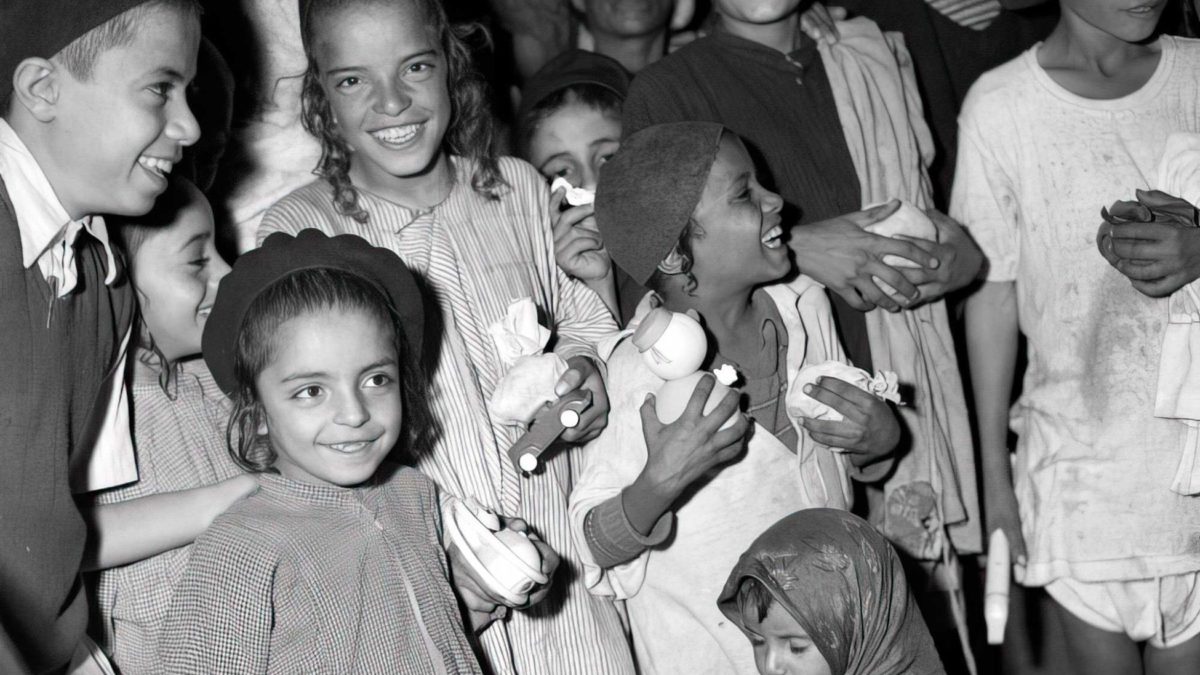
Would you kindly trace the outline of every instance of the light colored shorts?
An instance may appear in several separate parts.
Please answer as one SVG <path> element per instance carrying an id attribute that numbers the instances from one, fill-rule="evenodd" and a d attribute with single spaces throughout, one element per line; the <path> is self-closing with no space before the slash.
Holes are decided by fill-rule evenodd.
<path id="1" fill-rule="evenodd" d="M 1045 587 L 1055 601 L 1077 618 L 1093 626 L 1109 632 L 1122 633 L 1137 642 L 1147 641 L 1156 648 L 1170 648 L 1186 641 L 1200 633 L 1200 573 L 1195 572 L 1150 579 L 1103 582 L 1083 582 L 1068 578 L 1059 578 Z"/>

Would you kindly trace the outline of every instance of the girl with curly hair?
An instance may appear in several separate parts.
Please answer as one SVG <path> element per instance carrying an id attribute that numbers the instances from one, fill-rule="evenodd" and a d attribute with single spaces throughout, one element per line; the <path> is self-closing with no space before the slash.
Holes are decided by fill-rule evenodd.
<path id="1" fill-rule="evenodd" d="M 544 470 L 523 477 L 504 454 L 525 430 L 492 416 L 492 393 L 509 368 L 500 357 L 490 328 L 504 318 L 513 300 L 531 298 L 544 324 L 554 330 L 553 350 L 569 365 L 553 391 L 558 397 L 581 387 L 590 391 L 592 402 L 578 425 L 561 436 L 568 444 L 593 438 L 607 422 L 605 383 L 595 363 L 594 341 L 615 329 L 615 321 L 596 294 L 561 271 L 555 263 L 547 186 L 537 170 L 520 160 L 492 155 L 493 132 L 481 79 L 472 68 L 463 38 L 469 32 L 450 25 L 438 0 L 306 0 L 301 3 L 301 31 L 309 64 L 304 91 L 304 121 L 323 146 L 317 181 L 288 195 L 268 211 L 258 233 L 260 243 L 272 232 L 317 228 L 330 235 L 353 234 L 395 252 L 420 277 L 432 308 L 425 356 L 432 382 L 429 404 L 435 420 L 434 438 L 415 463 L 449 495 L 472 498 L 502 514 L 524 518 L 565 559 L 577 559 L 569 532 L 567 499 L 573 479 L 569 452 L 549 456 Z M 617 609 L 610 599 L 591 597 L 577 578 L 564 576 L 544 605 L 514 612 L 479 635 L 489 669 L 498 673 L 633 673 L 632 661 Z M 483 598 L 470 609 L 491 613 L 497 607 Z"/>

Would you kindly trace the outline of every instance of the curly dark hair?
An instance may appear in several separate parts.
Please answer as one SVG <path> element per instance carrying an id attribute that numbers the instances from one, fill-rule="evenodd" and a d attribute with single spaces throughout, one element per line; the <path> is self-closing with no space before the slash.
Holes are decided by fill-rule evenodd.
<path id="1" fill-rule="evenodd" d="M 358 194 L 349 177 L 350 149 L 337 133 L 330 104 L 320 81 L 320 72 L 313 53 L 316 26 L 320 17 L 352 5 L 414 2 L 425 18 L 425 28 L 435 36 L 447 63 L 447 83 L 451 101 L 451 116 L 442 145 L 449 154 L 464 157 L 475 161 L 475 170 L 471 180 L 472 188 L 492 199 L 498 199 L 507 185 L 501 175 L 494 147 L 496 132 L 489 106 L 486 81 L 474 67 L 467 40 L 479 34 L 488 41 L 486 32 L 480 24 L 451 25 L 440 0 L 301 0 L 301 33 L 308 64 L 302 87 L 302 122 L 305 129 L 321 142 L 322 154 L 315 173 L 332 183 L 336 210 L 362 223 L 368 222 L 368 213 L 358 204 Z"/>

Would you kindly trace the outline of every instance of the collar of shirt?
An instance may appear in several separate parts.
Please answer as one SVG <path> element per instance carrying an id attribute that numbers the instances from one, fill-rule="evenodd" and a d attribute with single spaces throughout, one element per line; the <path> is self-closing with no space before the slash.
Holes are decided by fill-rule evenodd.
<path id="1" fill-rule="evenodd" d="M 77 285 L 74 244 L 80 232 L 85 230 L 101 243 L 107 256 L 106 285 L 116 280 L 117 267 L 103 218 L 96 216 L 86 216 L 79 220 L 72 220 L 59 200 L 43 171 L 25 145 L 5 120 L 0 119 L 0 175 L 3 179 L 16 216 L 21 239 L 23 264 L 27 270 L 36 263 L 59 297 L 66 297 Z"/>
<path id="2" fill-rule="evenodd" d="M 714 44 L 724 49 L 739 53 L 744 57 L 756 61 L 773 69 L 794 72 L 796 68 L 803 72 L 819 60 L 818 46 L 816 42 L 798 29 L 794 50 L 785 54 L 773 48 L 722 30 L 714 30 L 711 34 Z"/>

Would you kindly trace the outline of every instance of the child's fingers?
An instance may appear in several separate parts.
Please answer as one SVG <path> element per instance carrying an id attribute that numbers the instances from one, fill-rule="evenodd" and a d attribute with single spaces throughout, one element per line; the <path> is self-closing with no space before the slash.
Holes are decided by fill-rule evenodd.
<path id="1" fill-rule="evenodd" d="M 565 198 L 566 190 L 561 187 L 551 192 L 550 209 L 551 207 L 551 212 L 556 212 L 561 209 L 562 204 Z"/>
<path id="2" fill-rule="evenodd" d="M 862 396 L 871 396 L 856 387 L 834 377 L 825 376 L 818 379 L 816 384 L 806 385 L 803 391 L 809 396 L 835 409 L 845 417 L 853 421 L 862 422 L 866 416 L 862 407 L 870 404 L 870 400 L 864 400 Z"/>
<path id="3" fill-rule="evenodd" d="M 594 204 L 585 204 L 571 207 L 562 212 L 562 219 L 573 227 L 590 217 L 594 215 Z"/>
<path id="4" fill-rule="evenodd" d="M 740 402 L 740 395 L 737 390 L 730 389 L 713 409 L 704 415 L 704 419 L 697 428 L 706 433 L 715 431 L 738 410 Z"/>
<path id="5" fill-rule="evenodd" d="M 710 394 L 715 386 L 715 377 L 711 374 L 705 373 L 696 384 L 681 417 L 691 420 L 695 420 L 703 417 L 703 410 Z"/>
<path id="6" fill-rule="evenodd" d="M 1136 281 L 1142 281 L 1146 282 L 1159 280 L 1168 275 L 1170 271 L 1167 265 L 1159 261 L 1138 261 L 1121 259 L 1117 264 L 1117 269 L 1130 279 Z"/>
<path id="7" fill-rule="evenodd" d="M 750 419 L 745 414 L 738 414 L 734 422 L 727 428 L 717 431 L 712 437 L 710 441 L 711 446 L 720 450 L 731 449 L 735 451 L 740 450 L 740 444 L 745 438 L 750 426 Z M 727 415 L 722 421 L 728 419 Z"/>
<path id="8" fill-rule="evenodd" d="M 643 434 L 648 438 L 652 438 L 660 433 L 664 426 L 659 420 L 656 411 L 656 399 L 654 394 L 647 394 L 644 401 L 639 410 L 642 421 Z"/>
<path id="9" fill-rule="evenodd" d="M 597 237 L 589 235 L 584 232 L 577 232 L 579 233 L 570 235 L 558 246 L 559 252 L 557 257 L 563 258 L 569 260 L 579 255 L 592 251 L 600 251 L 603 247 L 603 242 Z"/>

